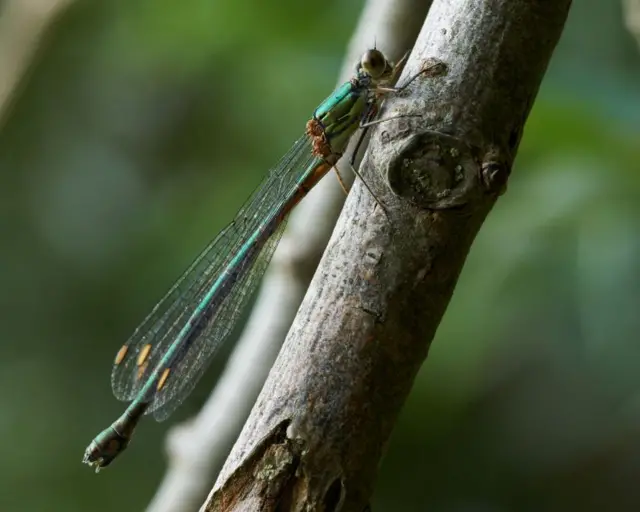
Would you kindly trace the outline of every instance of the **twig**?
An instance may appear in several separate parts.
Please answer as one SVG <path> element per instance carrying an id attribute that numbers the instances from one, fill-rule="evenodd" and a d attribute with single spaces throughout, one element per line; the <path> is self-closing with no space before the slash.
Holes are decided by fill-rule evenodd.
<path id="1" fill-rule="evenodd" d="M 43 35 L 52 22 L 67 7 L 71 4 L 72 0 L 8 0 L 0 11 L 0 129 L 4 122 L 12 100 L 35 54 L 39 43 Z"/>
<path id="2" fill-rule="evenodd" d="M 622 0 L 625 23 L 627 28 L 636 41 L 640 48 L 640 0 Z"/>

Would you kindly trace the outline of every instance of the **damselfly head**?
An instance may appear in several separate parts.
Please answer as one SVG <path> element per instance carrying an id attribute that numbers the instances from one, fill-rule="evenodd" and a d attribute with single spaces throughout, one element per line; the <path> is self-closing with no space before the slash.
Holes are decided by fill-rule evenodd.
<path id="1" fill-rule="evenodd" d="M 392 73 L 393 67 L 386 58 L 382 52 L 374 48 L 365 52 L 361 58 L 358 67 L 360 70 L 369 75 L 372 79 L 377 80 L 383 79 Z"/>

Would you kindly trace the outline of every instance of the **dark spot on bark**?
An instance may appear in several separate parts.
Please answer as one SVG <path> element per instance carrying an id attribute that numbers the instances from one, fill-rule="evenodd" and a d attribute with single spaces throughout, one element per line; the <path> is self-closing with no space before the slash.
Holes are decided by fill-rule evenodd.
<path id="1" fill-rule="evenodd" d="M 336 478 L 331 484 L 327 490 L 324 499 L 324 510 L 327 512 L 335 512 L 337 508 L 341 501 L 343 488 L 342 480 L 340 478 Z"/>
<path id="2" fill-rule="evenodd" d="M 509 148 L 512 152 L 515 151 L 515 150 L 520 138 L 520 133 L 518 128 L 514 128 L 510 133 L 508 142 Z"/>

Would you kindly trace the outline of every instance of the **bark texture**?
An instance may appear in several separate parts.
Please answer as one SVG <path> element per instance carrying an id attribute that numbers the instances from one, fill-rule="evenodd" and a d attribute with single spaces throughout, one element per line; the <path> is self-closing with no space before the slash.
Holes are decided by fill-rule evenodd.
<path id="1" fill-rule="evenodd" d="M 385 118 L 401 114 L 421 115 L 390 120 L 377 126 L 361 169 L 390 214 L 388 219 L 360 182 L 354 186 L 318 269 L 282 349 L 249 418 L 202 510 L 287 510 L 362 511 L 368 506 L 379 464 L 392 429 L 450 299 L 471 244 L 490 209 L 506 185 L 528 113 L 565 22 L 571 0 L 435 0 L 404 73 L 405 79 L 434 58 L 447 64 L 446 75 L 420 78 L 402 94 L 390 99 L 380 115 Z"/>

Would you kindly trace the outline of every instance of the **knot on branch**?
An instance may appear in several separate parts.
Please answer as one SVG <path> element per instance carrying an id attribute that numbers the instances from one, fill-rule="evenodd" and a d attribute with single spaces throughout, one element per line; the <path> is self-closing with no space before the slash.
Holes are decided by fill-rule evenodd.
<path id="1" fill-rule="evenodd" d="M 497 195 L 501 195 L 506 191 L 508 178 L 510 177 L 512 159 L 504 157 L 502 152 L 496 147 L 491 146 L 485 154 L 481 164 L 481 179 L 484 186 L 488 192 Z"/>
<path id="2" fill-rule="evenodd" d="M 480 173 L 480 166 L 472 148 L 458 138 L 435 131 L 424 131 L 400 141 L 398 150 L 394 151 L 394 155 L 388 162 L 385 173 L 388 185 L 395 194 L 422 208 L 429 209 L 443 209 L 461 206 L 477 199 L 481 189 L 477 186 Z"/>

